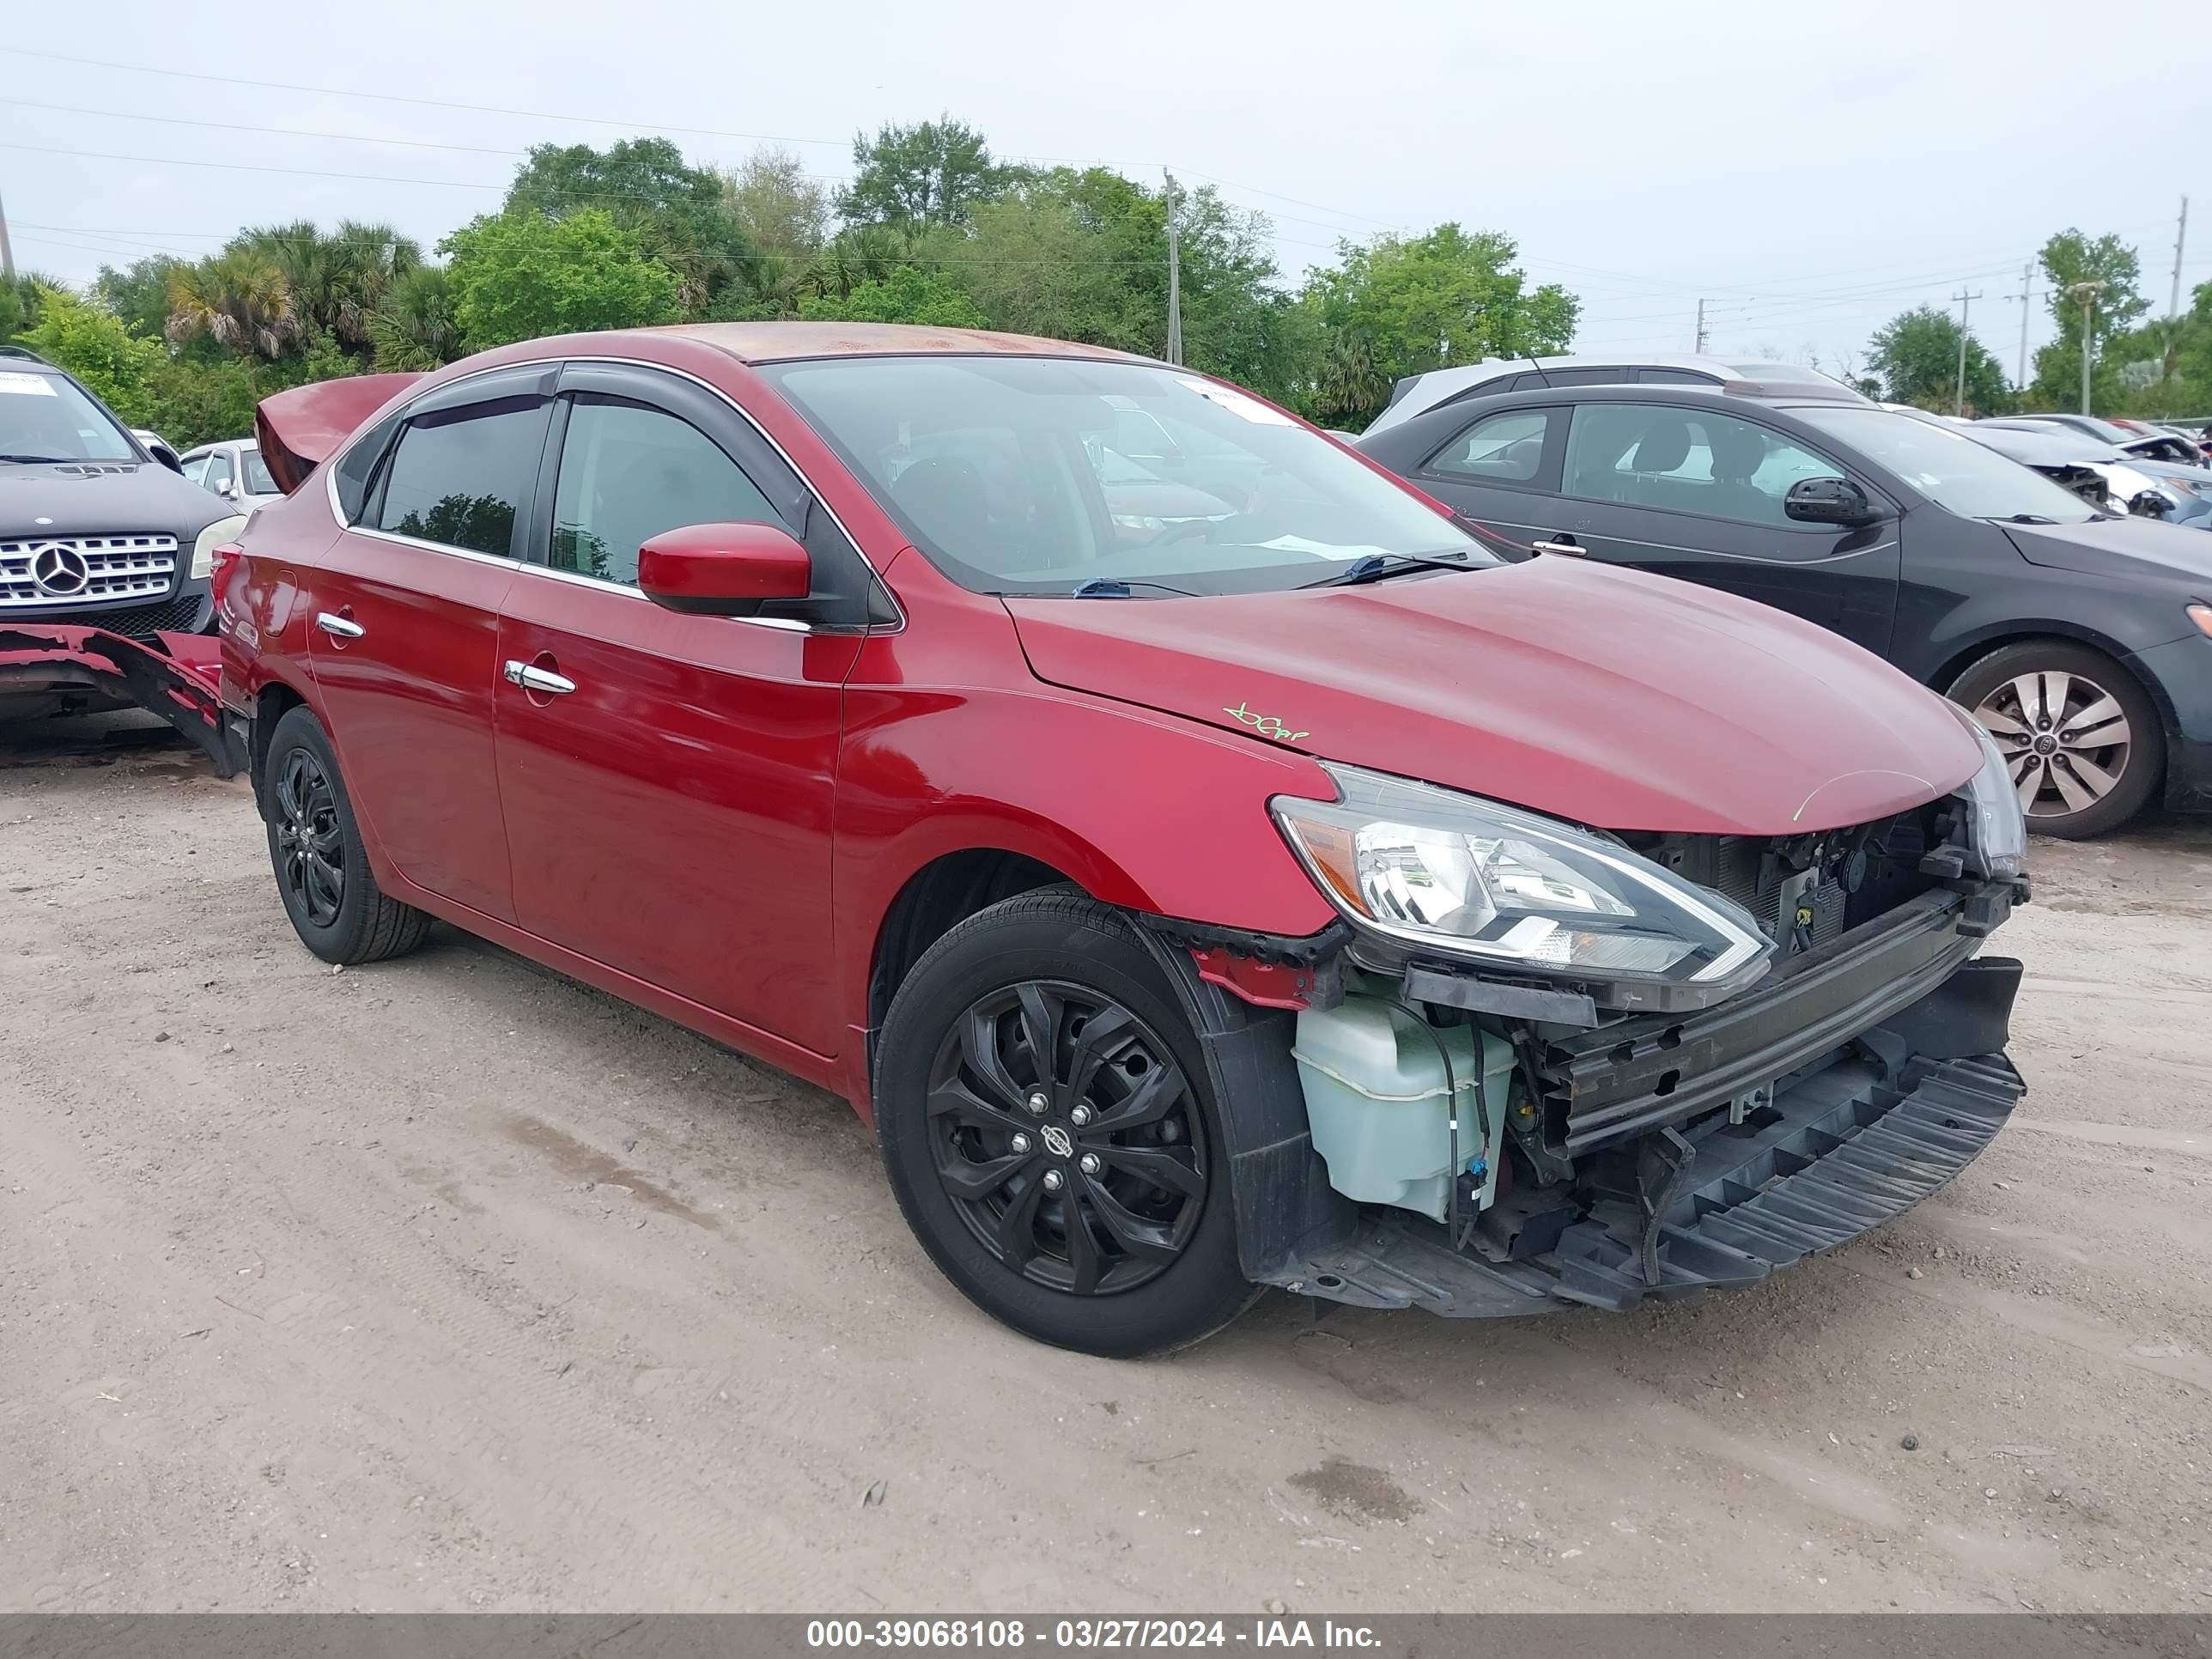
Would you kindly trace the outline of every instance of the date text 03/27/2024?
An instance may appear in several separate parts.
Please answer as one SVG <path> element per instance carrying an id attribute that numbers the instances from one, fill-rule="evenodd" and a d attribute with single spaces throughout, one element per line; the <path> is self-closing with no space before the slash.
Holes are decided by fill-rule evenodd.
<path id="1" fill-rule="evenodd" d="M 1065 1650 L 1224 1648 L 1234 1644 L 1259 1649 L 1291 1648 L 1370 1649 L 1380 1644 L 1371 1626 L 1296 1618 L 1262 1618 L 1244 1625 L 1222 1619 L 1063 1619 L 1033 1626 L 1021 1619 L 938 1619 L 816 1620 L 806 1625 L 806 1645 L 813 1649 L 912 1649 L 1013 1650 L 1032 1646 Z"/>

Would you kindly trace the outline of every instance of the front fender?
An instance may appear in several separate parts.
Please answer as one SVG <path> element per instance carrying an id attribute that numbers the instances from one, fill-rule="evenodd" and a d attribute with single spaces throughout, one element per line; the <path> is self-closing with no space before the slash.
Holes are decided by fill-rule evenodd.
<path id="1" fill-rule="evenodd" d="M 848 1007 L 865 1010 L 875 940 L 893 901 L 915 873 L 945 854 L 982 848 L 1016 853 L 1052 866 L 1102 901 L 1130 910 L 1263 933 L 1303 936 L 1324 927 L 1335 915 L 1285 843 L 1266 806 L 1279 793 L 1330 799 L 1332 786 L 1310 757 L 1151 711 L 1045 686 L 927 690 L 893 685 L 850 685 L 835 811 L 835 887 L 840 979 Z"/>

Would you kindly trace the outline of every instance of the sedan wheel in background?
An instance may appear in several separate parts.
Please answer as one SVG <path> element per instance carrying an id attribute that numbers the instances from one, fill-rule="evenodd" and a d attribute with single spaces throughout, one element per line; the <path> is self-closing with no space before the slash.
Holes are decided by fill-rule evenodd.
<path id="1" fill-rule="evenodd" d="M 2162 771 L 2165 743 L 2156 711 L 2136 679 L 2116 662 L 2095 650 L 2057 641 L 2033 641 L 2003 647 L 1970 666 L 1950 688 L 1951 698 L 1971 710 L 2002 752 L 2031 831 L 2063 838 L 2082 838 L 2104 833 L 2130 819 L 2150 799 Z"/>

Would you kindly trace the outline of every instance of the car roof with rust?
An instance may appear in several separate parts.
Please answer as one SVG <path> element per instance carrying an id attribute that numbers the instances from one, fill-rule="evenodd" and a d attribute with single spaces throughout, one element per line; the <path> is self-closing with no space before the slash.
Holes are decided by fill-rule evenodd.
<path id="1" fill-rule="evenodd" d="M 725 352 L 743 362 L 758 363 L 812 358 L 935 354 L 1079 357 L 1121 362 L 1150 361 L 1109 348 L 995 331 L 902 324 L 808 320 L 762 320 L 684 325 L 637 331 L 641 333 L 683 336 Z"/>

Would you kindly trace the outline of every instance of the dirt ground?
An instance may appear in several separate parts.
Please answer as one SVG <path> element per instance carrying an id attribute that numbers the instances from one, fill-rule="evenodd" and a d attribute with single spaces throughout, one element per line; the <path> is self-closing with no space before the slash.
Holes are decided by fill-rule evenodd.
<path id="1" fill-rule="evenodd" d="M 2038 845 L 2038 899 L 2001 937 L 2029 966 L 2014 1049 L 2033 1092 L 2009 1128 L 1958 1183 L 1884 1232 L 1747 1292 L 1632 1314 L 1480 1324 L 1334 1310 L 1273 1295 L 1224 1335 L 1166 1362 L 1114 1364 L 1033 1346 L 975 1313 L 927 1266 L 890 1202 L 869 1139 L 842 1103 L 485 945 L 445 932 L 417 958 L 335 975 L 296 945 L 276 899 L 246 787 L 123 716 L 52 725 L 0 762 L 0 1604 L 9 1610 L 327 1609 L 1295 1610 L 2212 1609 L 2212 826 L 2164 823 L 2092 846 Z"/>

